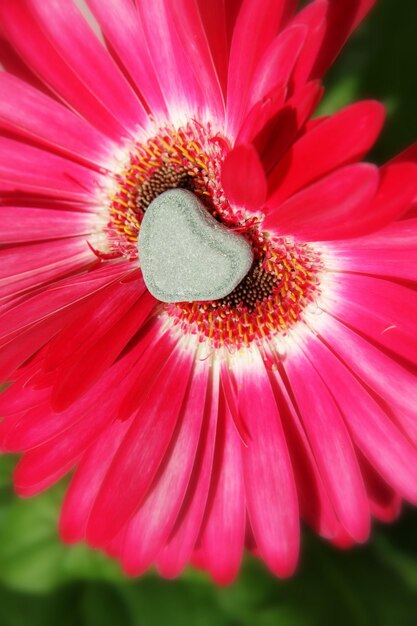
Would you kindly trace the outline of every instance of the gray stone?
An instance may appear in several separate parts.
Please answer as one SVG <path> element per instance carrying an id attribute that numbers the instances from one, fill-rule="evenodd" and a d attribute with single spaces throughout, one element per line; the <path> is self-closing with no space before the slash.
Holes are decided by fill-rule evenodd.
<path id="1" fill-rule="evenodd" d="M 251 246 L 246 240 L 215 220 L 195 195 L 189 191 L 181 189 L 172 189 L 160 195 L 149 205 L 144 216 L 139 233 L 139 258 L 145 282 L 152 295 L 162 302 L 208 301 L 220 299 L 231 293 L 247 274 L 253 264 L 253 255 Z"/>

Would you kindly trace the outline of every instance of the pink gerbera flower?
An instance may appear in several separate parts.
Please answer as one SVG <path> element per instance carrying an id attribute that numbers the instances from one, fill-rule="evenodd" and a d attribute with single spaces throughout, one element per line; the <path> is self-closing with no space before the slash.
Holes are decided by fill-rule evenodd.
<path id="1" fill-rule="evenodd" d="M 83 540 L 119 558 L 128 574 L 139 574 L 155 563 L 163 576 L 177 576 L 189 561 L 209 571 L 216 581 L 229 582 L 237 573 L 245 544 L 279 576 L 292 574 L 298 559 L 300 518 L 338 547 L 367 540 L 372 516 L 385 521 L 397 516 L 402 499 L 417 503 L 416 312 L 417 251 L 416 216 L 408 212 L 417 196 L 417 169 L 412 151 L 382 168 L 358 162 L 375 141 L 384 119 L 381 105 L 367 100 L 329 117 L 310 120 L 322 93 L 319 80 L 346 39 L 374 2 L 370 0 L 315 0 L 295 15 L 295 0 L 89 0 L 96 33 L 71 0 L 1 0 L 0 11 L 2 34 L 0 88 L 1 160 L 0 379 L 12 383 L 0 398 L 0 440 L 3 451 L 24 453 L 15 472 L 15 488 L 24 497 L 39 493 L 76 467 L 63 507 L 60 532 L 67 542 Z M 161 228 L 150 254 L 159 254 L 159 269 L 174 266 L 174 295 L 158 301 L 146 287 L 162 277 L 146 257 L 150 277 L 145 284 L 139 260 L 138 235 L 143 220 L 177 188 L 202 209 L 215 245 L 220 232 L 249 249 L 253 263 L 241 281 L 221 297 L 176 301 L 175 289 L 188 288 L 192 278 L 208 289 L 218 277 L 201 250 L 185 244 L 191 236 L 173 211 Z"/>

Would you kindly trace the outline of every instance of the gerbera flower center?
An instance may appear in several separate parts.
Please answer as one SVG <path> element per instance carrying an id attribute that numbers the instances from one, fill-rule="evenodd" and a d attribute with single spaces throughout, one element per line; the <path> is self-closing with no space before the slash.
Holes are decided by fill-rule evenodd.
<path id="1" fill-rule="evenodd" d="M 178 129 L 169 126 L 158 129 L 154 136 L 144 142 L 138 142 L 132 147 L 127 161 L 114 176 L 109 206 L 109 218 L 106 228 L 107 239 L 112 254 L 135 260 L 138 255 L 137 244 L 139 229 L 145 212 L 150 203 L 162 193 L 171 189 L 180 188 L 192 191 L 212 215 L 227 225 L 237 223 L 244 218 L 243 212 L 233 210 L 225 198 L 220 182 L 221 166 L 230 146 L 225 138 L 212 132 L 210 128 L 205 128 L 196 122 L 192 122 L 185 127 Z"/>
<path id="2" fill-rule="evenodd" d="M 259 343 L 268 338 L 286 334 L 289 328 L 300 320 L 303 312 L 309 304 L 314 302 L 319 292 L 319 276 L 321 265 L 319 254 L 306 244 L 282 239 L 265 242 L 260 255 L 249 273 L 231 294 L 220 300 L 207 303 L 176 303 L 168 306 L 168 311 L 185 332 L 190 332 L 208 340 L 216 347 L 240 348 L 249 345 L 255 341 Z"/>
<path id="3" fill-rule="evenodd" d="M 222 298 L 210 301 L 177 302 L 160 304 L 182 332 L 196 334 L 216 347 L 222 346 L 239 348 L 278 334 L 283 334 L 298 321 L 307 305 L 315 299 L 319 290 L 320 256 L 311 246 L 286 238 L 272 238 L 262 230 L 262 216 L 251 214 L 230 205 L 224 193 L 221 182 L 221 170 L 224 159 L 231 148 L 227 139 L 194 121 L 182 128 L 165 127 L 158 130 L 152 138 L 135 144 L 130 153 L 128 161 L 114 176 L 114 183 L 109 205 L 109 219 L 105 230 L 109 249 L 105 254 L 96 251 L 100 257 L 123 257 L 136 261 L 138 257 L 138 237 L 142 221 L 150 204 L 164 192 L 174 189 L 185 189 L 192 193 L 206 210 L 219 222 L 244 237 L 251 246 L 254 260 L 251 269 L 233 291 Z"/>

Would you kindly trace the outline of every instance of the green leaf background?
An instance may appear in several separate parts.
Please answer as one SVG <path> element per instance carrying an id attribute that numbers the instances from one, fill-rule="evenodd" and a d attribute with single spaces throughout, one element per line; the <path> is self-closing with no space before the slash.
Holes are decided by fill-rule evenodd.
<path id="1" fill-rule="evenodd" d="M 302 555 L 298 572 L 291 580 L 280 581 L 271 576 L 257 560 L 247 557 L 237 582 L 228 588 L 218 588 L 203 574 L 190 569 L 176 582 L 160 580 L 154 572 L 136 581 L 125 579 L 117 564 L 83 546 L 68 547 L 60 543 L 57 534 L 58 513 L 65 486 L 61 485 L 36 498 L 22 501 L 12 494 L 11 477 L 15 458 L 0 458 L 0 626 L 236 626 L 415 626 L 417 622 L 417 513 L 407 508 L 397 523 L 391 526 L 375 524 L 372 540 L 366 545 L 345 552 L 333 549 L 304 529 Z M 383 135 L 370 157 L 378 163 L 389 158 L 417 139 L 417 0 L 379 0 L 377 7 L 346 48 L 326 80 L 327 94 L 320 108 L 320 114 L 328 114 L 360 98 L 376 98 L 386 103 L 388 116 Z"/>

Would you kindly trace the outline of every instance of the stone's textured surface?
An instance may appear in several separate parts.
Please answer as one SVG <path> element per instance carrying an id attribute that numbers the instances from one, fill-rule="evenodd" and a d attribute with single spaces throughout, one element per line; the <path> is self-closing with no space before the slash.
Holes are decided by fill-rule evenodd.
<path id="1" fill-rule="evenodd" d="M 194 194 L 184 189 L 173 189 L 161 194 L 149 205 L 144 216 L 139 233 L 139 258 L 145 282 L 152 295 L 163 302 L 211 301 L 223 298 L 230 294 L 243 279 L 252 267 L 253 255 L 250 244 L 241 236 L 234 233 L 214 219 Z"/>

